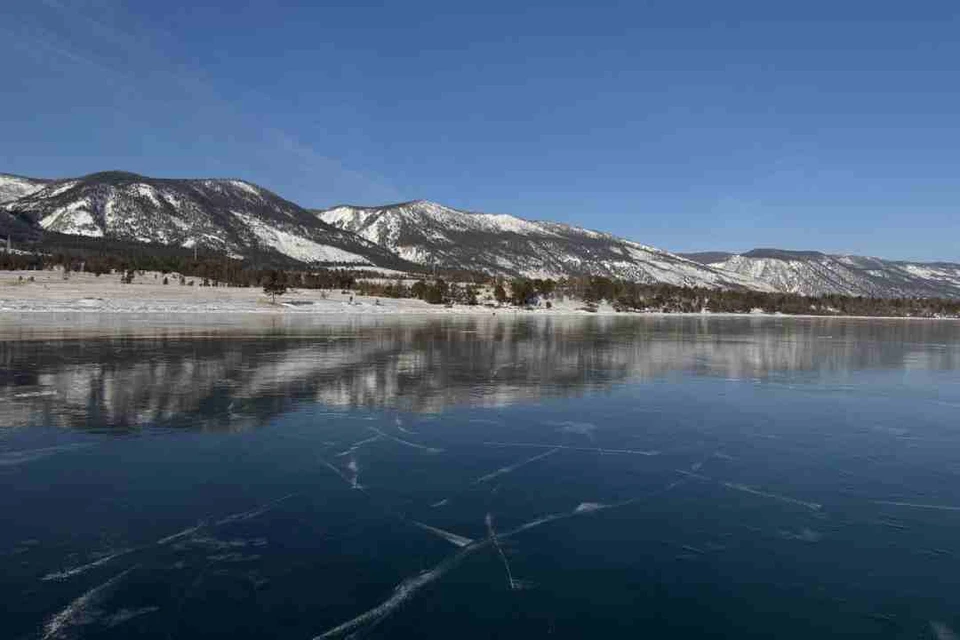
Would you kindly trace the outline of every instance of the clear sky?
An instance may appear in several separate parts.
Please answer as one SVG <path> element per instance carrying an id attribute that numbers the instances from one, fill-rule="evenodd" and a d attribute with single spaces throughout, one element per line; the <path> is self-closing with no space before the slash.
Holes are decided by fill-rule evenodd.
<path id="1" fill-rule="evenodd" d="M 0 97 L 0 171 L 52 178 L 118 168 L 161 177 L 242 177 L 306 206 L 382 203 L 424 198 L 462 208 L 576 223 L 676 251 L 773 247 L 857 253 L 893 258 L 960 261 L 960 1 L 660 1 L 606 1 L 343 2 L 120 2 L 112 0 L 3 0 L 0 4 L 0 55 L 4 61 Z"/>

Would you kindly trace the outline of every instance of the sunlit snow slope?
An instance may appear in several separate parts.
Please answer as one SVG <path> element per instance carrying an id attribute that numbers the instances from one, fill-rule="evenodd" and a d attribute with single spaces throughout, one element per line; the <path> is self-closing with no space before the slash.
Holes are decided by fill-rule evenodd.
<path id="1" fill-rule="evenodd" d="M 809 295 L 834 294 L 879 297 L 943 297 L 960 298 L 960 264 L 942 262 L 928 263 L 893 261 L 871 257 L 766 249 L 757 249 L 743 254 L 690 254 L 691 258 L 702 260 L 712 266 L 766 283 L 779 291 Z"/>
<path id="2" fill-rule="evenodd" d="M 407 271 L 433 267 L 498 275 L 540 278 L 598 275 L 640 282 L 705 287 L 735 287 L 813 295 L 829 293 L 883 297 L 960 297 L 960 264 L 899 262 L 869 257 L 760 249 L 741 254 L 714 252 L 681 256 L 612 235 L 559 223 L 527 220 L 510 215 L 466 212 L 423 200 L 374 207 L 342 206 L 311 212 L 259 186 L 239 179 L 158 179 L 113 170 L 77 178 L 52 180 L 0 174 L 0 236 L 11 236 L 14 242 L 34 242 L 53 233 L 188 248 L 195 246 L 240 257 L 273 256 L 308 264 L 374 267 Z"/>
<path id="3" fill-rule="evenodd" d="M 586 275 L 600 275 L 650 283 L 663 283 L 686 286 L 767 288 L 752 279 L 697 263 L 661 250 L 608 234 L 558 223 L 531 221 L 509 215 L 465 212 L 427 201 L 415 201 L 377 207 L 340 206 L 316 212 L 319 219 L 345 231 L 350 231 L 395 253 L 402 258 L 421 265 L 479 271 L 497 275 L 549 278 Z"/>
<path id="4" fill-rule="evenodd" d="M 0 204 L 15 200 L 30 194 L 40 189 L 48 183 L 48 181 L 0 173 Z"/>
<path id="5" fill-rule="evenodd" d="M 356 265 L 399 266 L 396 257 L 372 243 L 323 223 L 306 210 L 256 185 L 239 180 L 185 179 L 155 179 L 124 172 L 102 172 L 80 178 L 44 182 L 40 188 L 2 204 L 0 208 L 17 221 L 49 232 L 184 247 L 198 246 L 242 257 L 253 252 L 274 252 L 305 263 Z"/>

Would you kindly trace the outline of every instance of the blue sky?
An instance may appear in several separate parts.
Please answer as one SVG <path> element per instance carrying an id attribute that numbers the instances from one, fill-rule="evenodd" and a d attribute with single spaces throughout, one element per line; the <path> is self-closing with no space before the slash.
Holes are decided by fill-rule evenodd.
<path id="1" fill-rule="evenodd" d="M 249 3 L 116 2 L 112 0 L 6 0 L 0 7 L 0 54 L 4 59 L 0 171 L 56 178 L 118 168 L 161 177 L 225 176 L 249 179 L 303 205 L 370 204 L 424 198 L 463 208 L 562 221 L 605 230 L 675 251 L 776 247 L 867 254 L 893 258 L 960 261 L 960 3 L 814 0 L 800 3 L 737 1 L 527 2 Z"/>

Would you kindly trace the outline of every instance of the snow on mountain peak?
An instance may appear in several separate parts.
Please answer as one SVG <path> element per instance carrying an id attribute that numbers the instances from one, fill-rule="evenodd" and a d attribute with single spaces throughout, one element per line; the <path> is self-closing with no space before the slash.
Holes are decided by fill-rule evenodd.
<path id="1" fill-rule="evenodd" d="M 512 277 L 558 278 L 576 276 L 604 276 L 640 282 L 703 287 L 736 287 L 814 295 L 829 293 L 874 296 L 960 297 L 960 265 L 945 263 L 908 263 L 861 256 L 760 249 L 741 254 L 711 252 L 684 257 L 606 233 L 555 222 L 529 220 L 508 214 L 465 211 L 424 199 L 372 207 L 342 205 L 312 213 L 244 179 L 157 179 L 121 171 L 108 171 L 73 179 L 45 180 L 0 174 L 0 233 L 35 238 L 47 232 L 184 247 L 206 247 L 235 256 L 277 255 L 308 264 L 375 266 L 387 269 L 415 270 L 411 264 Z"/>
<path id="2" fill-rule="evenodd" d="M 877 297 L 943 297 L 960 298 L 960 264 L 898 262 L 872 257 L 849 255 L 833 255 L 809 251 L 787 251 L 771 249 L 758 249 L 743 254 L 732 255 L 714 265 L 719 268 L 767 284 L 777 291 L 807 295 L 839 294 L 843 295 Z"/>
<path id="3" fill-rule="evenodd" d="M 48 183 L 46 181 L 8 174 L 4 174 L 0 173 L 0 204 L 6 203 L 28 195 L 41 189 Z"/>
<path id="4" fill-rule="evenodd" d="M 712 287 L 731 286 L 752 287 L 755 283 L 747 278 L 708 267 L 657 249 L 607 234 L 559 223 L 531 221 L 508 214 L 495 214 L 463 211 L 428 201 L 419 200 L 377 207 L 339 206 L 316 212 L 319 219 L 338 228 L 355 233 L 411 261 L 422 265 L 483 272 L 493 275 L 557 278 L 569 276 L 600 275 L 638 281 Z"/>
<path id="5" fill-rule="evenodd" d="M 241 180 L 201 179 L 157 179 L 126 172 L 108 171 L 69 180 L 32 181 L 40 186 L 32 190 L 21 189 L 25 195 L 1 204 L 0 209 L 15 215 L 15 220 L 32 222 L 37 230 L 115 240 L 184 247 L 207 247 L 233 255 L 278 254 L 307 263 L 374 265 L 390 268 L 405 266 L 396 256 L 369 242 L 323 223 L 308 211 L 254 184 Z M 0 184 L 11 185 L 15 180 L 0 175 Z"/>

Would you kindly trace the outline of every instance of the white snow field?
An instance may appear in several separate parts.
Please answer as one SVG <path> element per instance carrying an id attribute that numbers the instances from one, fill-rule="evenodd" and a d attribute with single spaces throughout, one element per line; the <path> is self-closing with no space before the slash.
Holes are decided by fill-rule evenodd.
<path id="1" fill-rule="evenodd" d="M 68 279 L 64 279 L 62 270 L 46 271 L 0 271 L 0 314 L 52 312 L 179 314 L 223 313 L 390 315 L 395 314 L 462 314 L 481 315 L 504 314 L 586 314 L 579 300 L 554 300 L 552 309 L 519 310 L 511 307 L 493 308 L 481 305 L 473 307 L 460 305 L 450 307 L 428 304 L 419 300 L 366 297 L 334 290 L 295 289 L 277 298 L 276 304 L 258 287 L 200 287 L 200 278 L 187 278 L 194 286 L 179 285 L 179 275 L 168 274 L 168 285 L 162 285 L 164 275 L 150 272 L 136 276 L 132 284 L 121 284 L 119 274 L 97 276 L 87 273 L 71 273 Z M 607 314 L 616 313 L 609 305 L 600 305 L 596 313 Z"/>

